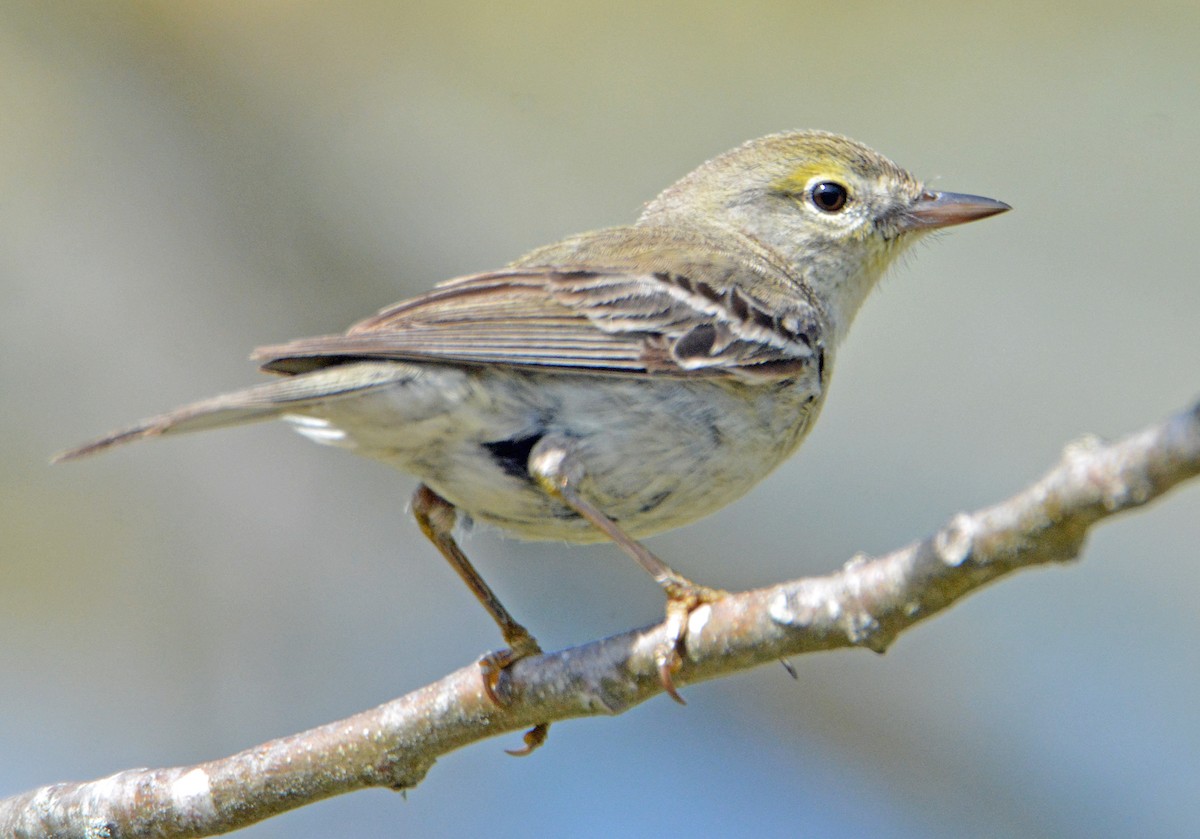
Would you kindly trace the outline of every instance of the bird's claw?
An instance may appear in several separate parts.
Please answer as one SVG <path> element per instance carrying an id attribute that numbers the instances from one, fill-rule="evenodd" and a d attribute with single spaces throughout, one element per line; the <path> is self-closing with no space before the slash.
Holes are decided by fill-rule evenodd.
<path id="1" fill-rule="evenodd" d="M 482 672 L 484 690 L 489 700 L 497 707 L 503 707 L 506 703 L 498 689 L 501 675 L 510 665 L 522 659 L 542 654 L 542 649 L 533 636 L 523 630 L 519 633 L 510 633 L 505 640 L 510 644 L 508 648 L 490 653 L 482 657 L 479 662 Z M 544 744 L 548 736 L 549 723 L 539 723 L 525 733 L 523 737 L 525 745 L 522 749 L 504 750 L 509 754 L 515 756 L 527 756 Z"/>
<path id="2" fill-rule="evenodd" d="M 544 744 L 548 736 L 549 727 L 549 723 L 539 723 L 524 733 L 523 738 L 525 746 L 519 749 L 506 749 L 505 752 L 510 755 L 516 757 L 522 757 L 527 756 Z"/>
<path id="3" fill-rule="evenodd" d="M 686 640 L 687 624 L 692 613 L 700 606 L 715 602 L 726 596 L 728 592 L 699 585 L 681 579 L 664 586 L 667 596 L 665 629 L 667 635 L 656 652 L 656 662 L 660 680 L 664 690 L 672 699 L 682 705 L 687 704 L 676 688 L 673 677 L 682 665 L 682 654 Z"/>
<path id="4" fill-rule="evenodd" d="M 504 670 L 519 660 L 529 657 L 541 655 L 543 651 L 534 637 L 521 627 L 519 632 L 506 633 L 505 641 L 510 645 L 505 649 L 486 654 L 479 661 L 483 676 L 484 689 L 488 697 L 495 706 L 502 707 L 505 703 L 498 691 L 500 677 Z"/>

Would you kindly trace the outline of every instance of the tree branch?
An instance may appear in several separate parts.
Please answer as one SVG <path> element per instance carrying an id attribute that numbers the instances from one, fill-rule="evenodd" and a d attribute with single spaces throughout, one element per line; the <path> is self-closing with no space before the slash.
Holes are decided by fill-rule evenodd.
<path id="1" fill-rule="evenodd" d="M 574 648 L 517 662 L 500 676 L 496 703 L 486 694 L 478 665 L 468 666 L 408 695 L 346 719 L 195 766 L 128 770 L 93 782 L 55 784 L 0 801 L 0 835 L 19 837 L 194 837 L 226 832 L 326 797 L 376 785 L 404 791 L 419 783 L 438 757 L 464 745 L 545 722 L 621 712 L 662 692 L 653 654 L 664 629 L 660 626 L 636 630 Z M 786 656 L 857 645 L 882 652 L 899 633 L 986 584 L 1017 569 L 1075 558 L 1091 525 L 1111 515 L 1146 504 L 1200 472 L 1200 403 L 1181 414 L 1111 445 L 1090 436 L 1067 447 L 1061 461 L 1039 481 L 1002 503 L 973 513 L 961 513 L 932 536 L 880 558 L 855 557 L 836 573 L 733 595 L 694 611 L 688 626 L 686 658 L 675 682 L 683 684 L 715 678 Z"/>

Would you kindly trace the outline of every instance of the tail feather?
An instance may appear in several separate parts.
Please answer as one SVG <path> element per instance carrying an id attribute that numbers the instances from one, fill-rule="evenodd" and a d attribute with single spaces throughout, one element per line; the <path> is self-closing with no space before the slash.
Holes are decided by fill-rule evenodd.
<path id="1" fill-rule="evenodd" d="M 162 435 L 196 431 L 267 420 L 310 404 L 344 397 L 411 378 L 413 374 L 412 366 L 390 362 L 363 362 L 328 368 L 271 382 L 196 402 L 144 420 L 53 456 L 52 463 L 73 461 L 128 442 Z"/>

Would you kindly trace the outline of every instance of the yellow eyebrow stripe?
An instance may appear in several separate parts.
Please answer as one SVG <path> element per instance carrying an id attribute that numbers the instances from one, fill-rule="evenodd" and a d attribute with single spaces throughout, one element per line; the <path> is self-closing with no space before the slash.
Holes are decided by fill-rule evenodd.
<path id="1" fill-rule="evenodd" d="M 824 178 L 846 183 L 845 172 L 844 168 L 831 161 L 826 162 L 811 162 L 799 166 L 784 177 L 779 179 L 772 184 L 773 189 L 786 194 L 797 194 L 802 193 L 814 178 Z"/>

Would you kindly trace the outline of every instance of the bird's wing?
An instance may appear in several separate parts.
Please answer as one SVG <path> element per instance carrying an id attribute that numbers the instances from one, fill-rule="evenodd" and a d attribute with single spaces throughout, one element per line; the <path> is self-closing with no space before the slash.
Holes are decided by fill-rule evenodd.
<path id="1" fill-rule="evenodd" d="M 802 298 L 769 309 L 744 291 L 749 270 L 738 260 L 718 256 L 701 264 L 693 262 L 681 270 L 640 273 L 621 269 L 521 267 L 450 280 L 423 295 L 394 305 L 352 327 L 346 334 L 303 339 L 255 351 L 265 370 L 297 374 L 333 364 L 369 359 L 414 360 L 616 374 L 714 375 L 774 379 L 796 376 L 805 366 L 822 364 L 823 346 L 820 314 Z"/>

